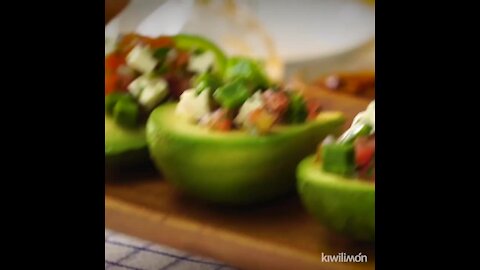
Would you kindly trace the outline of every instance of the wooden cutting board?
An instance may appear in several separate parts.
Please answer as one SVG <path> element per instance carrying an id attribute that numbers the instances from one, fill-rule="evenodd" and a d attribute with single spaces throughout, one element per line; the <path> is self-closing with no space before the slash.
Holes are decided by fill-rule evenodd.
<path id="1" fill-rule="evenodd" d="M 307 214 L 295 193 L 276 201 L 250 208 L 232 208 L 210 205 L 185 195 L 162 179 L 161 175 L 151 168 L 136 172 L 125 173 L 116 176 L 106 175 L 105 216 L 106 227 L 127 234 L 201 255 L 211 257 L 243 269 L 375 269 L 375 244 L 358 243 L 329 231 Z M 321 98 L 325 109 L 334 109 L 343 111 L 350 120 L 360 111 L 365 109 L 369 101 L 341 95 L 309 89 L 310 93 Z M 336 263 L 322 262 L 322 254 L 327 255 L 336 255 L 340 253 L 351 255 L 364 254 L 368 256 L 368 263 Z"/>

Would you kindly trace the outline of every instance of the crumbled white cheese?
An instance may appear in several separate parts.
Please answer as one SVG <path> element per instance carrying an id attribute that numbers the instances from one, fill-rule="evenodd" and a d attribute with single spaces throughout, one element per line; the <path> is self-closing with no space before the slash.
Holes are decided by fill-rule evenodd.
<path id="1" fill-rule="evenodd" d="M 261 91 L 257 91 L 254 95 L 247 99 L 241 107 L 238 114 L 234 120 L 234 123 L 238 125 L 242 125 L 245 121 L 250 113 L 255 110 L 264 106 L 264 102 L 262 98 Z"/>
<path id="2" fill-rule="evenodd" d="M 127 87 L 128 91 L 136 98 L 139 98 L 141 93 L 146 86 L 151 83 L 151 79 L 149 75 L 143 74 L 145 75 L 140 76 L 130 83 Z"/>
<path id="3" fill-rule="evenodd" d="M 180 101 L 177 105 L 175 113 L 180 116 L 187 118 L 190 121 L 197 121 L 206 115 L 210 114 L 209 97 L 209 89 L 202 91 L 197 97 L 195 89 L 189 89 L 184 91 L 180 97 Z"/>
<path id="4" fill-rule="evenodd" d="M 142 91 L 137 101 L 148 110 L 151 110 L 163 100 L 168 94 L 168 87 L 167 82 L 163 79 L 159 78 L 154 80 L 150 80 Z"/>
<path id="5" fill-rule="evenodd" d="M 140 72 L 145 73 L 151 72 L 154 69 L 158 62 L 153 56 L 149 49 L 149 48 L 143 46 L 137 45 L 137 46 L 133 48 L 131 52 L 127 55 L 126 60 L 127 64 L 134 69 Z"/>
<path id="6" fill-rule="evenodd" d="M 192 72 L 200 73 L 204 73 L 208 71 L 211 66 L 213 66 L 215 60 L 215 56 L 212 52 L 208 51 L 198 55 L 192 55 L 188 63 L 188 70 Z"/>

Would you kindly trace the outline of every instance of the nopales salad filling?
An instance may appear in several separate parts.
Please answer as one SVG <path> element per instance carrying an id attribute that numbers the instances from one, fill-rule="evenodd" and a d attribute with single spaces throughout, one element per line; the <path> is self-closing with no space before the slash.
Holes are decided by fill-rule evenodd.
<path id="1" fill-rule="evenodd" d="M 127 34 L 119 38 L 114 49 L 105 56 L 105 102 L 106 114 L 111 115 L 116 123 L 125 128 L 135 127 L 145 122 L 152 110 L 167 100 L 179 101 L 176 110 L 176 115 L 203 127 L 218 131 L 245 130 L 253 134 L 260 135 L 269 133 L 275 125 L 303 123 L 316 117 L 320 110 L 319 102 L 315 100 L 306 100 L 299 92 L 271 83 L 261 62 L 245 57 L 226 57 L 218 47 L 209 41 L 200 37 L 188 35 L 162 36 L 155 38 L 146 37 L 135 34 Z"/>
<path id="2" fill-rule="evenodd" d="M 253 60 L 240 57 L 233 57 L 227 60 L 225 72 L 223 77 L 210 73 L 197 75 L 193 81 L 193 87 L 185 91 L 180 97 L 176 110 L 176 114 L 200 126 L 219 131 L 240 130 L 245 130 L 253 134 L 262 135 L 269 133 L 275 125 L 303 123 L 316 117 L 320 110 L 320 106 L 317 100 L 307 100 L 298 92 L 270 83 L 261 64 Z"/>
<path id="3" fill-rule="evenodd" d="M 145 122 L 150 112 L 156 107 L 168 99 L 178 100 L 183 91 L 191 87 L 192 79 L 199 74 L 207 75 L 211 73 L 221 74 L 225 60 L 222 52 L 214 45 L 201 37 L 185 35 L 169 36 L 162 36 L 155 38 L 146 37 L 133 33 L 120 36 L 113 47 L 105 56 L 105 106 L 106 114 L 111 115 L 117 124 L 123 127 L 130 128 L 135 127 Z"/>
<path id="4" fill-rule="evenodd" d="M 322 160 L 322 169 L 327 172 L 338 174 L 350 178 L 357 178 L 375 183 L 375 101 L 373 100 L 368 106 L 366 110 L 358 114 L 354 119 L 350 128 L 342 134 L 338 139 L 330 135 L 321 143 L 317 152 L 317 159 Z"/>

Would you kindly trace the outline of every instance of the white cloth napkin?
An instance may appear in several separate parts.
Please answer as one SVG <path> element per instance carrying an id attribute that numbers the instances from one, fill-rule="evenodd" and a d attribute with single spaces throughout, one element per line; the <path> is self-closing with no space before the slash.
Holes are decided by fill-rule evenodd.
<path id="1" fill-rule="evenodd" d="M 105 269 L 112 270 L 165 270 L 234 270 L 234 268 L 223 263 L 215 260 L 187 253 L 187 252 L 164 246 L 159 245 L 140 239 L 123 234 L 107 229 L 105 229 Z"/>

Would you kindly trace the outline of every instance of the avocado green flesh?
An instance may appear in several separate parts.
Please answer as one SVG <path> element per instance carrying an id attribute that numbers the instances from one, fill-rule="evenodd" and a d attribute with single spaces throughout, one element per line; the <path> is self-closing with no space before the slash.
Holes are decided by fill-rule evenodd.
<path id="1" fill-rule="evenodd" d="M 342 177 L 342 176 L 326 172 L 321 169 L 321 163 L 315 161 L 315 156 L 309 156 L 300 163 L 297 169 L 297 189 L 303 203 L 308 211 L 323 224 L 336 231 L 347 235 L 355 239 L 365 241 L 375 241 L 375 184 L 362 180 Z"/>
<path id="2" fill-rule="evenodd" d="M 105 115 L 105 161 L 107 166 L 134 166 L 137 164 L 143 163 L 149 159 L 148 150 L 145 134 L 145 127 L 143 126 L 133 129 L 128 129 L 118 126 L 114 121 L 112 117 Z"/>
<path id="3" fill-rule="evenodd" d="M 271 134 L 264 136 L 255 136 L 242 131 L 221 132 L 209 130 L 191 123 L 175 115 L 176 102 L 157 107 L 151 114 L 147 122 L 147 138 L 150 154 L 156 166 L 166 176 L 166 180 L 170 181 L 190 194 L 212 202 L 230 204 L 250 204 L 270 200 L 286 193 L 295 187 L 295 168 L 299 161 L 312 152 L 316 145 L 320 141 L 328 134 L 339 132 L 344 122 L 344 116 L 339 113 L 327 115 L 314 122 L 286 127 L 277 127 Z"/>

